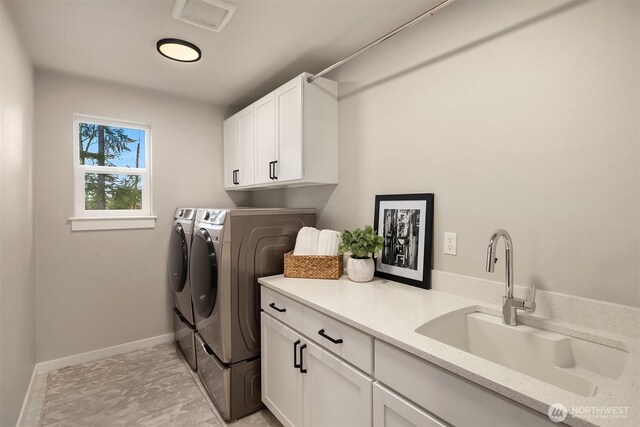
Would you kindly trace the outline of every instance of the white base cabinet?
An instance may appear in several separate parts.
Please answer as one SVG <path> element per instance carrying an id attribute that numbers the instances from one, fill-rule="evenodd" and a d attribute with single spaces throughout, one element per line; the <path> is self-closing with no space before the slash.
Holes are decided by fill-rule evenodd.
<path id="1" fill-rule="evenodd" d="M 262 344 L 262 401 L 285 426 L 343 426 L 348 427 L 371 426 L 372 379 L 303 337 L 274 318 L 262 312 L 261 316 Z"/>
<path id="2" fill-rule="evenodd" d="M 376 381 L 373 388 L 373 427 L 446 427 L 446 425 L 430 414 L 389 390 Z"/>
<path id="3" fill-rule="evenodd" d="M 367 334 L 275 291 L 263 286 L 261 290 L 262 370 L 262 398 L 264 403 L 285 426 L 352 427 L 360 426 L 391 427 L 411 426 L 440 427 L 452 426 L 459 427 L 546 427 L 554 425 L 546 415 L 532 410 L 520 404 Z"/>
<path id="4" fill-rule="evenodd" d="M 304 400 L 304 426 L 326 427 L 325 426 L 343 427 L 371 426 L 372 379 L 359 372 L 341 360 L 314 344 L 308 342 L 308 346 L 303 351 L 303 366 L 307 373 L 303 374 Z"/>
<path id="5" fill-rule="evenodd" d="M 262 401 L 285 426 L 303 426 L 303 378 L 294 361 L 298 356 L 301 339 L 295 332 L 278 321 L 262 312 L 261 317 L 261 337 L 262 355 L 261 360 L 262 376 Z"/>
<path id="6" fill-rule="evenodd" d="M 507 398 L 403 351 L 380 340 L 375 340 L 375 378 L 383 384 L 415 402 L 449 424 L 460 427 L 509 427 L 513 426 L 528 427 L 554 426 L 547 416 L 529 409 Z"/>

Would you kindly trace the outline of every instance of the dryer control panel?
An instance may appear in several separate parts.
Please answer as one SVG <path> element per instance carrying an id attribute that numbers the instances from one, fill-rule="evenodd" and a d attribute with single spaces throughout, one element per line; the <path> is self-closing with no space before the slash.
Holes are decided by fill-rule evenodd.
<path id="1" fill-rule="evenodd" d="M 192 208 L 177 208 L 174 215 L 174 220 L 180 219 L 191 220 L 194 218 L 196 209 Z"/>

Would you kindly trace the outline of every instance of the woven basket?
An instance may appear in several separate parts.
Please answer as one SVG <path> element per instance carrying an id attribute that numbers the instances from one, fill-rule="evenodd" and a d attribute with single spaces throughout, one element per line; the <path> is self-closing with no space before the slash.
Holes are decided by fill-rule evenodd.
<path id="1" fill-rule="evenodd" d="M 343 256 L 319 256 L 315 255 L 305 256 L 294 256 L 292 252 L 284 254 L 284 276 L 290 278 L 334 279 L 339 279 L 343 273 Z"/>

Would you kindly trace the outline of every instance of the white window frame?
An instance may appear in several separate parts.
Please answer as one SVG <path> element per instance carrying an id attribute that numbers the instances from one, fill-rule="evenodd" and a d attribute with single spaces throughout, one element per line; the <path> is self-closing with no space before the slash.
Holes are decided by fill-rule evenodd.
<path id="1" fill-rule="evenodd" d="M 139 228 L 154 228 L 156 218 L 153 214 L 152 207 L 151 138 L 151 126 L 147 124 L 125 120 L 116 119 L 80 114 L 74 114 L 73 122 L 74 188 L 74 217 L 70 218 L 72 231 Z M 144 149 L 145 153 L 145 168 L 112 167 L 108 166 L 80 165 L 80 142 L 79 137 L 80 123 L 87 123 L 106 126 L 141 130 L 145 131 Z M 139 175 L 142 180 L 142 208 L 138 210 L 85 210 L 85 177 L 86 173 L 97 173 Z"/>

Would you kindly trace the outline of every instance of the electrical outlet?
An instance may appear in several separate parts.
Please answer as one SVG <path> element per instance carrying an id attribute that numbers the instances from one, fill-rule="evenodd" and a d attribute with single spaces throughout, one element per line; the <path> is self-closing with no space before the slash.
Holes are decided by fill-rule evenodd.
<path id="1" fill-rule="evenodd" d="M 444 232 L 444 253 L 451 255 L 457 255 L 457 233 L 451 232 Z"/>

